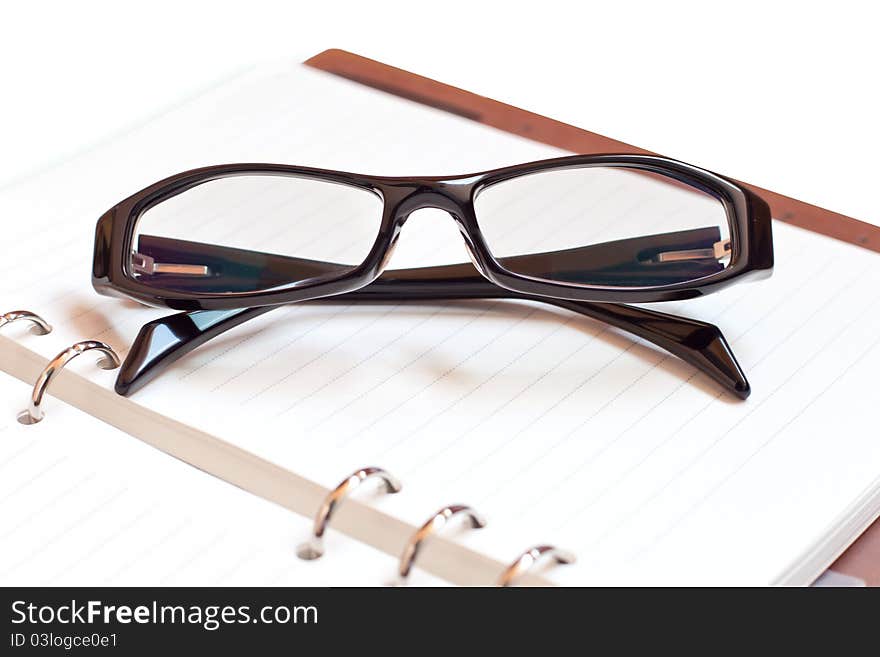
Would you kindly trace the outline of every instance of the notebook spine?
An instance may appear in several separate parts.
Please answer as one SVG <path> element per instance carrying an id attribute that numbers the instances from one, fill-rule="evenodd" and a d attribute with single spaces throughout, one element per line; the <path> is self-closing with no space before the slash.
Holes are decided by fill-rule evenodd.
<path id="1" fill-rule="evenodd" d="M 367 482 L 379 481 L 384 493 L 395 494 L 402 490 L 402 483 L 387 470 L 374 466 L 359 468 L 342 480 L 323 500 L 316 513 L 311 536 L 297 548 L 296 554 L 300 559 L 311 560 L 320 558 L 324 553 L 324 535 L 336 510 L 353 492 Z M 112 347 L 100 341 L 88 340 L 75 343 L 56 355 L 35 380 L 28 407 L 17 416 L 20 423 L 28 425 L 39 423 L 44 418 L 43 397 L 56 377 L 72 359 L 93 350 L 103 355 L 97 365 L 103 369 L 114 369 L 120 366 L 120 359 Z M 428 518 L 425 523 L 410 536 L 401 553 L 394 585 L 404 585 L 408 579 L 425 542 L 438 533 L 448 524 L 459 518 L 466 519 L 474 530 L 486 527 L 486 519 L 470 505 L 452 504 L 443 507 Z M 540 563 L 552 560 L 556 564 L 574 563 L 575 557 L 571 553 L 546 544 L 540 544 L 523 551 L 500 575 L 497 581 L 499 586 L 512 586 Z M 0 328 L 15 322 L 27 322 L 33 325 L 33 331 L 41 336 L 52 332 L 52 326 L 38 314 L 25 310 L 15 310 L 0 315 Z"/>
<path id="2" fill-rule="evenodd" d="M 316 513 L 311 536 L 297 547 L 297 557 L 306 560 L 314 560 L 322 557 L 325 551 L 323 538 L 335 511 L 354 491 L 369 481 L 380 481 L 384 493 L 395 494 L 402 490 L 402 485 L 398 479 L 385 469 L 373 466 L 358 469 L 343 479 L 324 499 Z M 405 586 L 420 552 L 426 541 L 438 533 L 448 524 L 460 518 L 466 520 L 472 529 L 481 529 L 487 525 L 485 517 L 469 505 L 454 504 L 443 507 L 433 514 L 410 536 L 403 549 L 399 560 L 396 578 L 389 583 L 394 586 Z M 524 551 L 502 571 L 497 581 L 497 585 L 505 587 L 514 585 L 540 563 L 552 560 L 556 564 L 569 564 L 575 562 L 575 556 L 571 553 L 548 544 L 539 544 Z"/>

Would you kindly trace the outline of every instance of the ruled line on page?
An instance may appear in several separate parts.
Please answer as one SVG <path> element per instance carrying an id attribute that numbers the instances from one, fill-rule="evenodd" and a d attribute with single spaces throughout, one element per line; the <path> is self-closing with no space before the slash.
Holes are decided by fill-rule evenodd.
<path id="1" fill-rule="evenodd" d="M 574 428 L 548 449 L 548 454 L 558 444 L 562 444 L 580 430 L 602 411 L 628 391 L 654 369 L 672 357 L 664 355 L 652 367 L 641 374 L 630 384 L 607 401 L 580 424 Z M 580 463 L 580 467 L 587 467 L 598 459 L 632 428 L 640 423 L 648 413 L 656 407 L 656 404 L 643 413 L 630 425 L 608 442 L 601 446 L 586 459 Z M 561 488 L 578 472 L 574 468 L 570 473 L 559 478 L 552 484 L 551 491 Z M 825 266 L 821 267 L 793 291 L 793 293 L 806 288 L 814 278 L 825 271 Z M 764 315 L 750 326 L 745 332 L 733 338 L 730 342 L 735 347 L 738 339 L 753 329 L 770 315 Z M 699 376 L 699 372 L 695 369 L 693 375 L 681 381 L 669 394 L 670 396 L 690 382 L 694 376 Z M 781 304 L 774 307 L 770 314 L 778 312 L 793 298 L 790 294 L 788 299 Z M 709 401 L 705 409 L 709 408 L 713 402 L 721 398 L 725 393 L 719 392 L 714 399 Z M 766 355 L 752 363 L 747 364 L 748 367 L 756 367 L 763 359 Z M 533 498 L 528 507 L 535 506 L 540 502 L 540 498 Z M 504 490 L 504 484 L 495 489 L 497 494 Z M 527 473 L 528 468 L 516 474 L 520 477 Z M 578 512 L 582 512 L 588 507 L 580 506 Z M 605 490 L 596 497 L 601 497 L 609 491 Z M 736 304 L 727 305 L 725 312 Z M 743 294 L 740 300 L 748 295 Z M 529 466 L 535 465 L 533 461 Z M 661 442 L 658 446 L 665 444 Z M 675 432 L 669 435 L 674 436 Z"/>
<path id="2" fill-rule="evenodd" d="M 16 571 L 51 548 L 73 531 L 77 529 L 81 523 L 92 517 L 111 502 L 125 494 L 125 489 L 121 488 L 108 495 L 104 496 L 98 503 L 90 507 L 84 512 L 77 515 L 74 520 L 68 522 L 57 532 L 39 544 L 34 546 L 27 556 L 15 562 L 4 570 L 0 571 L 0 578 Z"/>
<path id="3" fill-rule="evenodd" d="M 50 582 L 56 582 L 61 581 L 63 576 L 70 571 L 76 571 L 82 563 L 99 558 L 102 552 L 112 551 L 116 542 L 125 537 L 131 530 L 142 522 L 152 513 L 157 513 L 158 505 L 151 504 L 137 511 L 133 508 L 127 508 L 127 516 L 123 522 L 111 524 L 112 530 L 88 546 L 83 554 L 71 561 L 68 561 L 46 579 Z M 119 549 L 125 549 L 124 545 Z"/>
<path id="4" fill-rule="evenodd" d="M 720 391 L 715 397 L 710 399 L 705 406 L 699 409 L 694 415 L 689 418 L 675 430 L 668 435 L 672 438 L 685 426 L 691 422 L 698 416 L 707 410 L 719 399 L 726 393 Z M 749 367 L 753 368 L 757 366 L 773 353 L 772 347 L 755 361 L 749 364 Z M 776 342 L 777 345 L 785 343 L 791 336 L 803 326 L 803 324 Z M 822 308 L 820 305 L 807 320 L 807 321 L 821 312 Z M 750 406 L 750 410 L 747 411 L 745 416 L 739 420 L 741 422 L 744 417 L 755 410 L 754 406 Z M 762 404 L 765 400 L 760 400 L 757 404 Z M 666 443 L 660 443 L 658 447 L 662 445 Z M 773 312 L 777 312 L 775 308 Z M 586 463 L 581 465 L 588 465 Z"/>
<path id="5" fill-rule="evenodd" d="M 157 582 L 158 585 L 168 585 L 169 580 L 189 567 L 197 560 L 205 557 L 207 553 L 218 548 L 222 544 L 229 531 L 224 529 L 210 536 L 207 540 L 200 536 L 200 540 L 194 548 L 191 544 L 186 546 L 186 553 L 178 555 L 182 557 L 177 563 L 165 564 L 169 566 Z"/>
<path id="6" fill-rule="evenodd" d="M 777 386 L 767 397 L 759 402 L 757 406 L 753 407 L 724 433 L 714 440 L 709 442 L 701 452 L 682 469 L 678 471 L 659 489 L 654 492 L 652 499 L 663 493 L 668 487 L 676 482 L 680 476 L 692 468 L 721 441 L 732 433 L 748 416 L 757 411 L 759 407 L 769 400 L 801 371 L 810 361 L 805 361 L 795 371 L 790 373 L 781 385 Z M 636 515 L 642 512 L 643 508 L 637 508 L 632 514 L 620 518 L 619 524 L 629 521 Z M 859 318 L 842 327 L 840 333 L 835 334 L 829 343 L 836 339 Z M 837 381 L 845 372 L 834 379 Z M 703 413 L 706 407 L 698 412 Z M 671 433 L 670 438 L 675 436 Z M 711 400 L 707 406 L 712 404 Z"/>
<path id="7" fill-rule="evenodd" d="M 308 326 L 303 330 L 295 334 L 278 348 L 268 352 L 263 356 L 237 371 L 213 387 L 210 391 L 215 392 L 270 359 L 278 356 L 314 331 L 319 329 L 326 323 L 338 317 L 351 307 L 350 305 L 342 305 L 337 312 L 327 317 L 322 321 L 314 325 Z M 236 343 L 235 347 L 239 347 L 247 341 L 257 337 L 270 327 L 266 326 Z M 293 306 L 284 310 L 280 318 L 272 318 L 277 321 L 283 321 L 292 316 L 297 307 Z M 215 358 L 209 359 L 187 373 L 193 373 L 213 362 Z M 251 398 L 242 400 L 241 404 L 246 404 Z M 258 397 L 261 393 L 257 391 L 252 398 Z"/>
<path id="8" fill-rule="evenodd" d="M 747 411 L 737 419 L 735 423 L 722 434 L 715 439 L 708 442 L 700 452 L 681 469 L 675 472 L 660 489 L 656 490 L 646 504 L 655 499 L 678 480 L 683 474 L 692 468 L 719 443 L 732 433 L 738 426 L 770 400 L 792 380 L 811 362 L 807 358 L 795 370 L 787 374 L 784 380 L 770 392 L 768 396 L 749 407 Z M 866 309 L 844 324 L 839 331 L 823 344 L 819 351 L 837 339 L 847 329 L 857 322 L 867 311 L 867 306 Z M 639 507 L 631 514 L 619 517 L 618 525 L 628 522 L 639 513 L 643 512 L 643 507 Z M 565 522 L 570 523 L 577 517 L 578 511 Z M 812 317 L 821 312 L 821 306 L 810 316 Z M 610 536 L 609 532 L 602 537 L 607 540 Z M 705 413 L 705 407 L 698 412 Z M 711 400 L 707 406 L 712 404 L 715 400 Z M 789 336 L 779 342 L 785 342 Z M 674 432 L 670 437 L 674 437 Z"/>
<path id="9" fill-rule="evenodd" d="M 2 533 L 0 533 L 0 540 L 4 540 L 9 538 L 14 535 L 29 523 L 32 523 L 40 520 L 41 515 L 55 505 L 61 500 L 71 494 L 78 488 L 91 481 L 95 478 L 95 473 L 89 473 L 79 478 L 72 484 L 59 491 L 55 492 L 50 499 L 39 506 L 35 508 L 30 508 L 25 518 Z"/>
<path id="10" fill-rule="evenodd" d="M 5 503 L 31 486 L 37 483 L 43 478 L 66 461 L 68 457 L 64 456 L 59 458 L 54 459 L 31 476 L 20 483 L 0 498 L 0 504 Z"/>
<path id="11" fill-rule="evenodd" d="M 664 540 L 684 521 L 704 505 L 723 487 L 746 468 L 772 441 L 786 430 L 800 417 L 807 408 L 818 400 L 832 388 L 854 367 L 866 356 L 880 345 L 880 336 L 877 339 L 867 345 L 860 355 L 849 364 L 792 416 L 787 419 L 782 427 L 777 430 L 766 440 L 761 442 L 760 446 L 749 454 L 739 465 L 713 487 L 707 494 L 671 523 L 663 533 L 656 538 L 657 542 Z M 644 550 L 634 555 L 633 560 L 641 559 L 646 555 Z M 849 328 L 853 321 L 844 328 Z M 880 296 L 874 302 L 880 301 Z"/>
<path id="12" fill-rule="evenodd" d="M 481 308 L 474 308 L 471 317 L 458 323 L 449 333 L 428 343 L 428 346 L 404 363 L 397 369 L 391 370 L 373 385 L 350 400 L 321 417 L 307 429 L 311 432 L 346 411 L 351 406 L 363 400 L 376 390 L 387 384 L 403 372 L 421 360 L 430 353 L 459 335 L 475 322 L 489 313 L 498 306 L 500 302 L 483 303 Z M 451 304 L 442 304 L 442 308 L 449 308 Z"/>

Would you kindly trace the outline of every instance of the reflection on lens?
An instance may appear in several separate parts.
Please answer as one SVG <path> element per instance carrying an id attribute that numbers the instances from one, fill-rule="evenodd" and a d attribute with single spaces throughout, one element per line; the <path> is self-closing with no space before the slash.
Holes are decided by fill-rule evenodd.
<path id="1" fill-rule="evenodd" d="M 661 175 L 621 167 L 593 166 L 540 172 L 500 182 L 480 190 L 474 202 L 477 219 L 491 253 L 509 272 L 537 279 L 572 284 L 623 287 L 651 287 L 694 281 L 719 272 L 730 264 L 731 250 L 728 211 L 720 200 L 706 192 Z"/>
<path id="2" fill-rule="evenodd" d="M 369 190 L 312 179 L 270 175 L 262 176 L 250 175 L 224 178 L 201 184 L 149 208 L 138 220 L 132 242 L 131 271 L 140 282 L 164 290 L 204 293 L 254 292 L 337 278 L 364 262 L 380 230 L 382 200 Z"/>

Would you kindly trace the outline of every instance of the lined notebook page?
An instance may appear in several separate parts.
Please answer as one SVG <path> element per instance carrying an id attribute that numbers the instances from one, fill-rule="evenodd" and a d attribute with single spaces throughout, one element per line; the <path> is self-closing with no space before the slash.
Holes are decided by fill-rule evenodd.
<path id="1" fill-rule="evenodd" d="M 718 324 L 726 335 L 752 383 L 752 398 L 737 402 L 688 365 L 653 347 L 586 318 L 527 302 L 476 301 L 429 304 L 303 305 L 278 309 L 198 349 L 134 397 L 137 402 L 207 431 L 331 487 L 357 466 L 382 465 L 405 481 L 405 494 L 376 500 L 383 509 L 417 525 L 444 503 L 471 503 L 490 519 L 486 530 L 461 533 L 458 539 L 505 562 L 537 542 L 552 542 L 576 552 L 579 563 L 548 573 L 561 583 L 738 583 L 805 582 L 823 568 L 812 560 L 830 531 L 876 511 L 880 452 L 869 403 L 877 397 L 868 377 L 880 365 L 877 255 L 775 222 L 777 269 L 773 278 L 692 301 L 656 307 Z M 17 248 L 0 266 L 0 296 L 5 306 L 30 308 L 50 315 L 57 332 L 47 337 L 21 336 L 21 341 L 48 357 L 69 342 L 86 337 L 103 339 L 124 352 L 142 323 L 164 312 L 98 296 L 88 286 L 93 226 L 98 216 L 121 198 L 172 172 L 224 161 L 274 161 L 395 175 L 457 173 L 557 155 L 559 151 L 298 66 L 254 71 L 89 154 L 0 194 L 0 213 Z M 409 219 L 390 267 L 466 261 L 467 257 L 451 219 L 439 211 L 421 211 Z M 87 376 L 110 388 L 115 374 L 96 370 Z"/>
<path id="2" fill-rule="evenodd" d="M 333 532 L 327 535 L 326 546 L 337 558 L 303 562 L 292 554 L 297 543 L 307 538 L 312 525 L 309 520 L 268 503 L 182 463 L 54 399 L 50 419 L 33 426 L 20 426 L 14 418 L 28 396 L 27 386 L 0 373 L 0 551 L 4 556 L 0 572 L 0 585 L 212 586 L 217 585 L 381 585 L 395 560 L 371 548 Z"/>

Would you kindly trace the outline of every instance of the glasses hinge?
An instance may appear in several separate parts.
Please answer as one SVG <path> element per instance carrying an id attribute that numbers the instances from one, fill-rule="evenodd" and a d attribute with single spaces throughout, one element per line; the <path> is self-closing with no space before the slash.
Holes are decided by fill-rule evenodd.
<path id="1" fill-rule="evenodd" d="M 168 274 L 188 276 L 211 276 L 210 268 L 206 265 L 171 263 L 159 263 L 152 257 L 133 251 L 131 257 L 132 268 L 135 273 L 151 275 L 158 274 Z"/>
<path id="2" fill-rule="evenodd" d="M 731 243 L 729 239 L 719 241 L 713 244 L 711 248 L 670 251 L 657 253 L 652 260 L 655 262 L 669 262 L 702 259 L 715 259 L 720 260 L 730 255 L 731 249 Z"/>

